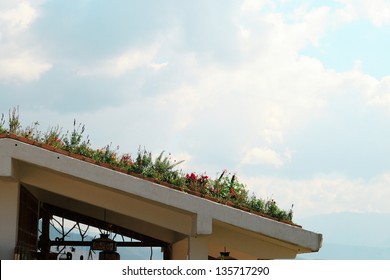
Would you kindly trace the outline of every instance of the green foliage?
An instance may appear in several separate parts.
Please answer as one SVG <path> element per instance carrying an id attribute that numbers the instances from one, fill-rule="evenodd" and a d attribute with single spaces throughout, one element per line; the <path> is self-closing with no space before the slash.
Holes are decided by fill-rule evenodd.
<path id="1" fill-rule="evenodd" d="M 264 213 L 265 211 L 265 206 L 266 202 L 263 199 L 257 198 L 253 193 L 248 202 L 248 207 L 253 210 L 257 212 Z"/>
<path id="2" fill-rule="evenodd" d="M 172 164 L 170 155 L 168 156 L 164 156 L 164 151 L 162 151 L 159 156 L 155 159 L 154 164 L 151 165 L 150 169 L 151 176 L 159 181 L 161 181 L 171 183 L 178 182 L 179 176 L 180 176 L 179 171 L 173 169 L 178 165 L 182 163 L 184 161 L 173 162 Z"/>
<path id="3" fill-rule="evenodd" d="M 35 122 L 30 125 L 24 128 L 25 129 L 21 128 L 20 129 L 19 133 L 22 137 L 30 139 L 37 139 L 35 138 L 39 137 L 39 132 L 38 130 L 39 122 Z"/>
<path id="4" fill-rule="evenodd" d="M 19 130 L 21 127 L 20 121 L 19 118 L 19 112 L 18 108 L 13 108 L 13 109 L 9 111 L 9 128 L 8 132 L 12 134 L 18 134 Z"/>
<path id="5" fill-rule="evenodd" d="M 4 115 L 2 112 L 0 120 L 0 134 L 8 132 L 7 131 L 5 127 L 5 124 Z"/>
<path id="6" fill-rule="evenodd" d="M 44 134 L 42 139 L 43 143 L 50 145 L 57 148 L 64 148 L 65 144 L 64 144 L 62 132 L 59 126 L 55 126 L 48 129 L 48 131 Z"/>
<path id="7" fill-rule="evenodd" d="M 105 163 L 131 173 L 139 174 L 154 179 L 159 182 L 165 182 L 176 186 L 185 191 L 188 190 L 197 192 L 205 196 L 212 197 L 221 202 L 234 207 L 243 207 L 275 218 L 281 220 L 292 221 L 293 212 L 291 208 L 288 212 L 280 209 L 273 199 L 265 200 L 258 198 L 253 194 L 249 197 L 246 186 L 238 180 L 236 174 L 230 174 L 225 169 L 217 179 L 211 179 L 205 174 L 190 173 L 185 175 L 181 171 L 174 169 L 184 161 L 172 161 L 170 153 L 167 157 L 163 151 L 153 160 L 152 153 L 140 147 L 134 160 L 129 153 L 118 156 L 119 146 L 113 149 L 110 144 L 100 149 L 96 149 L 92 148 L 88 137 L 84 137 L 85 127 L 74 120 L 73 125 L 73 130 L 64 134 L 59 126 L 49 128 L 46 133 L 42 134 L 38 129 L 39 122 L 35 122 L 23 129 L 19 119 L 19 110 L 15 108 L 9 111 L 8 128 L 6 128 L 4 114 L 1 115 L 0 124 L 0 133 L 10 133 L 61 149 L 89 158 L 99 163 Z"/>
<path id="8" fill-rule="evenodd" d="M 151 153 L 144 149 L 139 148 L 138 151 L 136 159 L 133 165 L 131 165 L 128 169 L 128 171 L 143 175 L 149 177 L 151 177 L 152 172 L 150 171 L 152 163 L 152 157 Z"/>
<path id="9" fill-rule="evenodd" d="M 246 190 L 246 186 L 238 181 L 236 174 L 233 175 L 229 174 L 228 175 L 226 170 L 224 170 L 217 180 L 214 180 L 212 186 L 213 184 L 212 192 L 217 198 L 221 198 L 222 200 L 231 201 L 234 205 L 246 207 L 248 206 L 248 191 Z"/>
<path id="10" fill-rule="evenodd" d="M 75 119 L 73 125 L 74 127 L 72 132 L 69 136 L 69 132 L 68 131 L 63 140 L 64 144 L 64 149 L 71 152 L 76 152 L 78 148 L 78 147 L 81 143 L 82 137 L 83 139 L 83 134 L 85 130 L 85 126 L 80 124 L 76 127 L 76 121 Z M 82 143 L 85 144 L 87 143 Z"/>

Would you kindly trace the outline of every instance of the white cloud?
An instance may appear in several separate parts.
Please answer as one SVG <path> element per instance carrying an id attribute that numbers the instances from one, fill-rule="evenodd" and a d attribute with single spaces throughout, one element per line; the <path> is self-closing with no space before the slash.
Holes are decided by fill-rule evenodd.
<path id="1" fill-rule="evenodd" d="M 336 10 L 336 14 L 341 21 L 351 22 L 357 20 L 361 18 L 366 18 L 372 22 L 376 26 L 380 27 L 384 25 L 390 24 L 390 3 L 386 0 L 339 0 L 338 2 L 342 3 L 345 6 Z"/>
<path id="2" fill-rule="evenodd" d="M 47 62 L 41 57 L 41 53 L 37 47 L 33 47 L 34 43 L 26 41 L 27 36 L 25 36 L 30 26 L 37 18 L 39 13 L 35 7 L 28 1 L 6 1 L 0 7 L 0 39 L 1 43 L 0 48 L 0 80 L 5 81 L 16 80 L 29 81 L 38 80 L 42 74 L 48 71 L 53 65 Z"/>
<path id="3" fill-rule="evenodd" d="M 17 6 L 12 8 L 1 11 L 0 9 L 0 27 L 1 32 L 11 36 L 15 34 L 26 30 L 35 19 L 37 18 L 38 14 L 37 10 L 32 7 L 30 2 L 26 1 L 15 1 L 17 4 Z"/>
<path id="4" fill-rule="evenodd" d="M 266 148 L 260 147 L 255 147 L 246 151 L 244 155 L 241 163 L 244 164 L 251 164 L 270 165 L 274 167 L 280 167 L 284 165 L 286 161 L 292 160 L 291 159 L 291 153 L 287 152 L 283 155 L 278 154 L 278 153 L 270 148 L 264 147 Z"/>
<path id="5" fill-rule="evenodd" d="M 279 205 L 283 209 L 289 209 L 292 204 L 294 204 L 294 213 L 295 217 L 303 218 L 314 215 L 339 212 L 379 212 L 390 213 L 390 206 L 385 198 L 390 196 L 390 188 L 388 187 L 390 182 L 390 174 L 386 173 L 367 181 L 360 179 L 355 179 L 347 178 L 341 175 L 318 175 L 311 179 L 286 179 L 271 177 L 262 177 L 242 178 L 253 192 L 258 196 L 264 198 L 273 198 Z"/>
<path id="6" fill-rule="evenodd" d="M 174 131 L 179 131 L 188 128 L 189 126 L 195 118 L 198 110 L 202 110 L 200 105 L 200 101 L 201 97 L 197 90 L 187 85 L 182 85 L 184 86 L 179 86 L 171 92 L 164 95 L 159 98 L 157 102 L 163 108 L 171 108 L 167 110 L 167 111 L 174 115 L 174 121 L 171 125 Z"/>
<path id="7" fill-rule="evenodd" d="M 217 63 L 211 59 L 203 61 L 201 56 L 193 52 L 176 53 L 170 64 L 170 69 L 177 69 L 172 74 L 180 77 L 171 88 L 159 94 L 157 104 L 165 109 L 169 120 L 167 126 L 174 133 L 186 133 L 188 143 L 192 141 L 190 137 L 194 133 L 202 133 L 214 143 L 232 153 L 237 161 L 247 164 L 265 164 L 279 168 L 294 160 L 285 140 L 313 121 L 325 111 L 329 97 L 348 91 L 354 91 L 359 94 L 364 93 L 364 88 L 360 89 L 355 85 L 364 74 L 338 73 L 330 69 L 326 69 L 318 59 L 298 55 L 299 50 L 307 44 L 315 44 L 326 29 L 331 14 L 327 8 L 319 8 L 303 15 L 295 14 L 299 23 L 288 23 L 283 17 L 276 15 L 266 17 L 251 15 L 255 24 L 245 29 L 248 33 L 243 36 L 243 28 L 237 30 L 237 39 L 242 42 L 241 54 L 243 59 L 232 67 Z M 274 144 L 280 145 L 279 152 L 272 149 Z M 213 153 L 214 148 L 210 147 L 202 147 Z M 203 132 L 200 127 L 207 127 Z M 241 147 L 246 147 L 244 153 Z"/>
<path id="8" fill-rule="evenodd" d="M 337 75 L 338 82 L 335 86 L 335 91 L 341 93 L 343 89 L 344 94 L 351 91 L 358 95 L 362 96 L 364 100 L 368 106 L 373 106 L 385 109 L 387 112 L 390 108 L 390 76 L 387 76 L 381 79 L 378 79 L 371 76 L 362 72 L 362 67 L 360 61 L 356 61 L 354 67 L 350 71 L 343 73 Z"/>
<path id="9" fill-rule="evenodd" d="M 141 67 L 145 67 L 150 68 L 157 71 L 168 65 L 167 63 L 157 63 L 153 61 L 160 47 L 156 43 L 149 46 L 142 48 L 132 48 L 112 58 L 107 59 L 99 62 L 94 66 L 89 66 L 78 71 L 78 76 L 88 76 L 101 75 L 105 76 L 118 77 L 124 75 L 128 72 Z"/>
<path id="10" fill-rule="evenodd" d="M 52 66 L 51 64 L 43 62 L 32 53 L 28 51 L 22 51 L 21 53 L 15 54 L 9 50 L 8 54 L 12 53 L 11 57 L 4 57 L 0 58 L 0 79 L 5 80 L 12 80 L 19 79 L 25 81 L 29 81 L 38 80 L 42 74 L 48 71 Z M 4 48 L 0 48 L 0 51 L 6 49 Z"/>
<path id="11" fill-rule="evenodd" d="M 188 166 L 188 163 L 191 162 L 192 158 L 192 157 L 189 153 L 183 152 L 175 154 L 173 154 L 171 156 L 171 163 L 176 163 L 181 162 L 178 166 L 178 168 L 185 170 L 187 170 Z"/>
<path id="12" fill-rule="evenodd" d="M 373 22 L 373 24 L 379 27 L 388 24 L 390 24 L 390 2 L 386 0 L 364 0 L 363 3 L 363 8 L 366 13 L 367 13 L 367 17 Z"/>
<path id="13" fill-rule="evenodd" d="M 258 12 L 263 7 L 267 5 L 272 4 L 272 1 L 268 0 L 244 0 L 241 6 L 241 11 L 244 12 Z"/>
<path id="14" fill-rule="evenodd" d="M 359 1 L 342 0 L 338 0 L 338 2 L 342 3 L 344 6 L 341 8 L 336 9 L 335 13 L 336 17 L 335 19 L 341 22 L 351 22 L 359 18 L 359 13 L 358 8 L 355 4 Z"/>
<path id="15" fill-rule="evenodd" d="M 387 77 L 385 77 L 379 81 L 374 79 L 367 80 L 367 86 L 368 88 L 365 95 L 367 100 L 367 104 L 382 107 L 389 109 L 390 109 L 390 76 Z"/>
<path id="16" fill-rule="evenodd" d="M 243 22 L 240 26 L 241 44 L 243 50 L 262 51 L 267 51 L 269 54 L 282 56 L 295 54 L 296 51 L 305 48 L 308 44 L 318 45 L 319 39 L 326 30 L 333 24 L 332 13 L 331 9 L 327 7 L 321 7 L 309 10 L 304 4 L 289 13 L 269 12 L 265 12 L 256 14 L 250 13 L 246 10 L 242 11 L 238 22 Z"/>
<path id="17" fill-rule="evenodd" d="M 168 64 L 167 62 L 163 63 L 152 63 L 148 66 L 157 71 L 160 70 L 165 67 L 169 65 Z"/>

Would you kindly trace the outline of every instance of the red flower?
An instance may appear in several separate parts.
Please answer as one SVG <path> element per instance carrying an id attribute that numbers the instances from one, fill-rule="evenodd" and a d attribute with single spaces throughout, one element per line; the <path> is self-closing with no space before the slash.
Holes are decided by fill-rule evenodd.
<path id="1" fill-rule="evenodd" d="M 194 173 L 190 173 L 192 174 L 186 174 L 186 179 L 192 181 L 196 181 L 197 179 L 197 175 Z"/>

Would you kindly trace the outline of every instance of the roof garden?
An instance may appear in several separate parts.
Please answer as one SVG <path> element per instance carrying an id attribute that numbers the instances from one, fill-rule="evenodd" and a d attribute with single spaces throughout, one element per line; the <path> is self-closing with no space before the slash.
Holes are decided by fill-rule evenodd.
<path id="1" fill-rule="evenodd" d="M 294 225 L 293 220 L 293 211 L 280 209 L 275 200 L 257 197 L 254 193 L 250 194 L 246 185 L 238 180 L 237 175 L 228 173 L 225 169 L 217 178 L 211 178 L 206 173 L 184 172 L 176 167 L 184 161 L 174 161 L 169 154 L 167 156 L 163 151 L 156 156 L 144 148 L 138 148 L 136 153 L 121 153 L 118 147 L 113 149 L 111 144 L 97 149 L 93 146 L 88 136 L 85 136 L 85 125 L 79 124 L 74 120 L 72 129 L 63 134 L 63 129 L 58 126 L 52 126 L 45 133 L 39 129 L 39 122 L 35 121 L 31 125 L 24 127 L 21 124 L 18 107 L 9 110 L 7 119 L 2 113 L 0 120 L 0 138 L 10 138 L 82 160 L 108 168 L 159 184 L 163 186 L 172 188 L 225 205 Z"/>

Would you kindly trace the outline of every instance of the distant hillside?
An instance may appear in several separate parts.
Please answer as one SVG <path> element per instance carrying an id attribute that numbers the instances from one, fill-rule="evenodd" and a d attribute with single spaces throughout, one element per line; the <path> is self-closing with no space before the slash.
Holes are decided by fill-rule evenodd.
<path id="1" fill-rule="evenodd" d="M 297 222 L 310 231 L 319 232 L 323 234 L 324 241 L 319 253 L 307 254 L 300 255 L 298 259 L 349 259 L 353 260 L 360 259 L 390 259 L 390 214 L 362 213 L 336 213 L 316 216 L 303 219 Z"/>
<path id="2" fill-rule="evenodd" d="M 329 243 L 325 242 L 322 249 L 317 253 L 309 254 L 305 254 L 299 255 L 298 259 L 306 260 L 310 259 L 323 260 L 390 260 L 390 247 L 383 248 L 371 247 L 344 245 Z"/>

